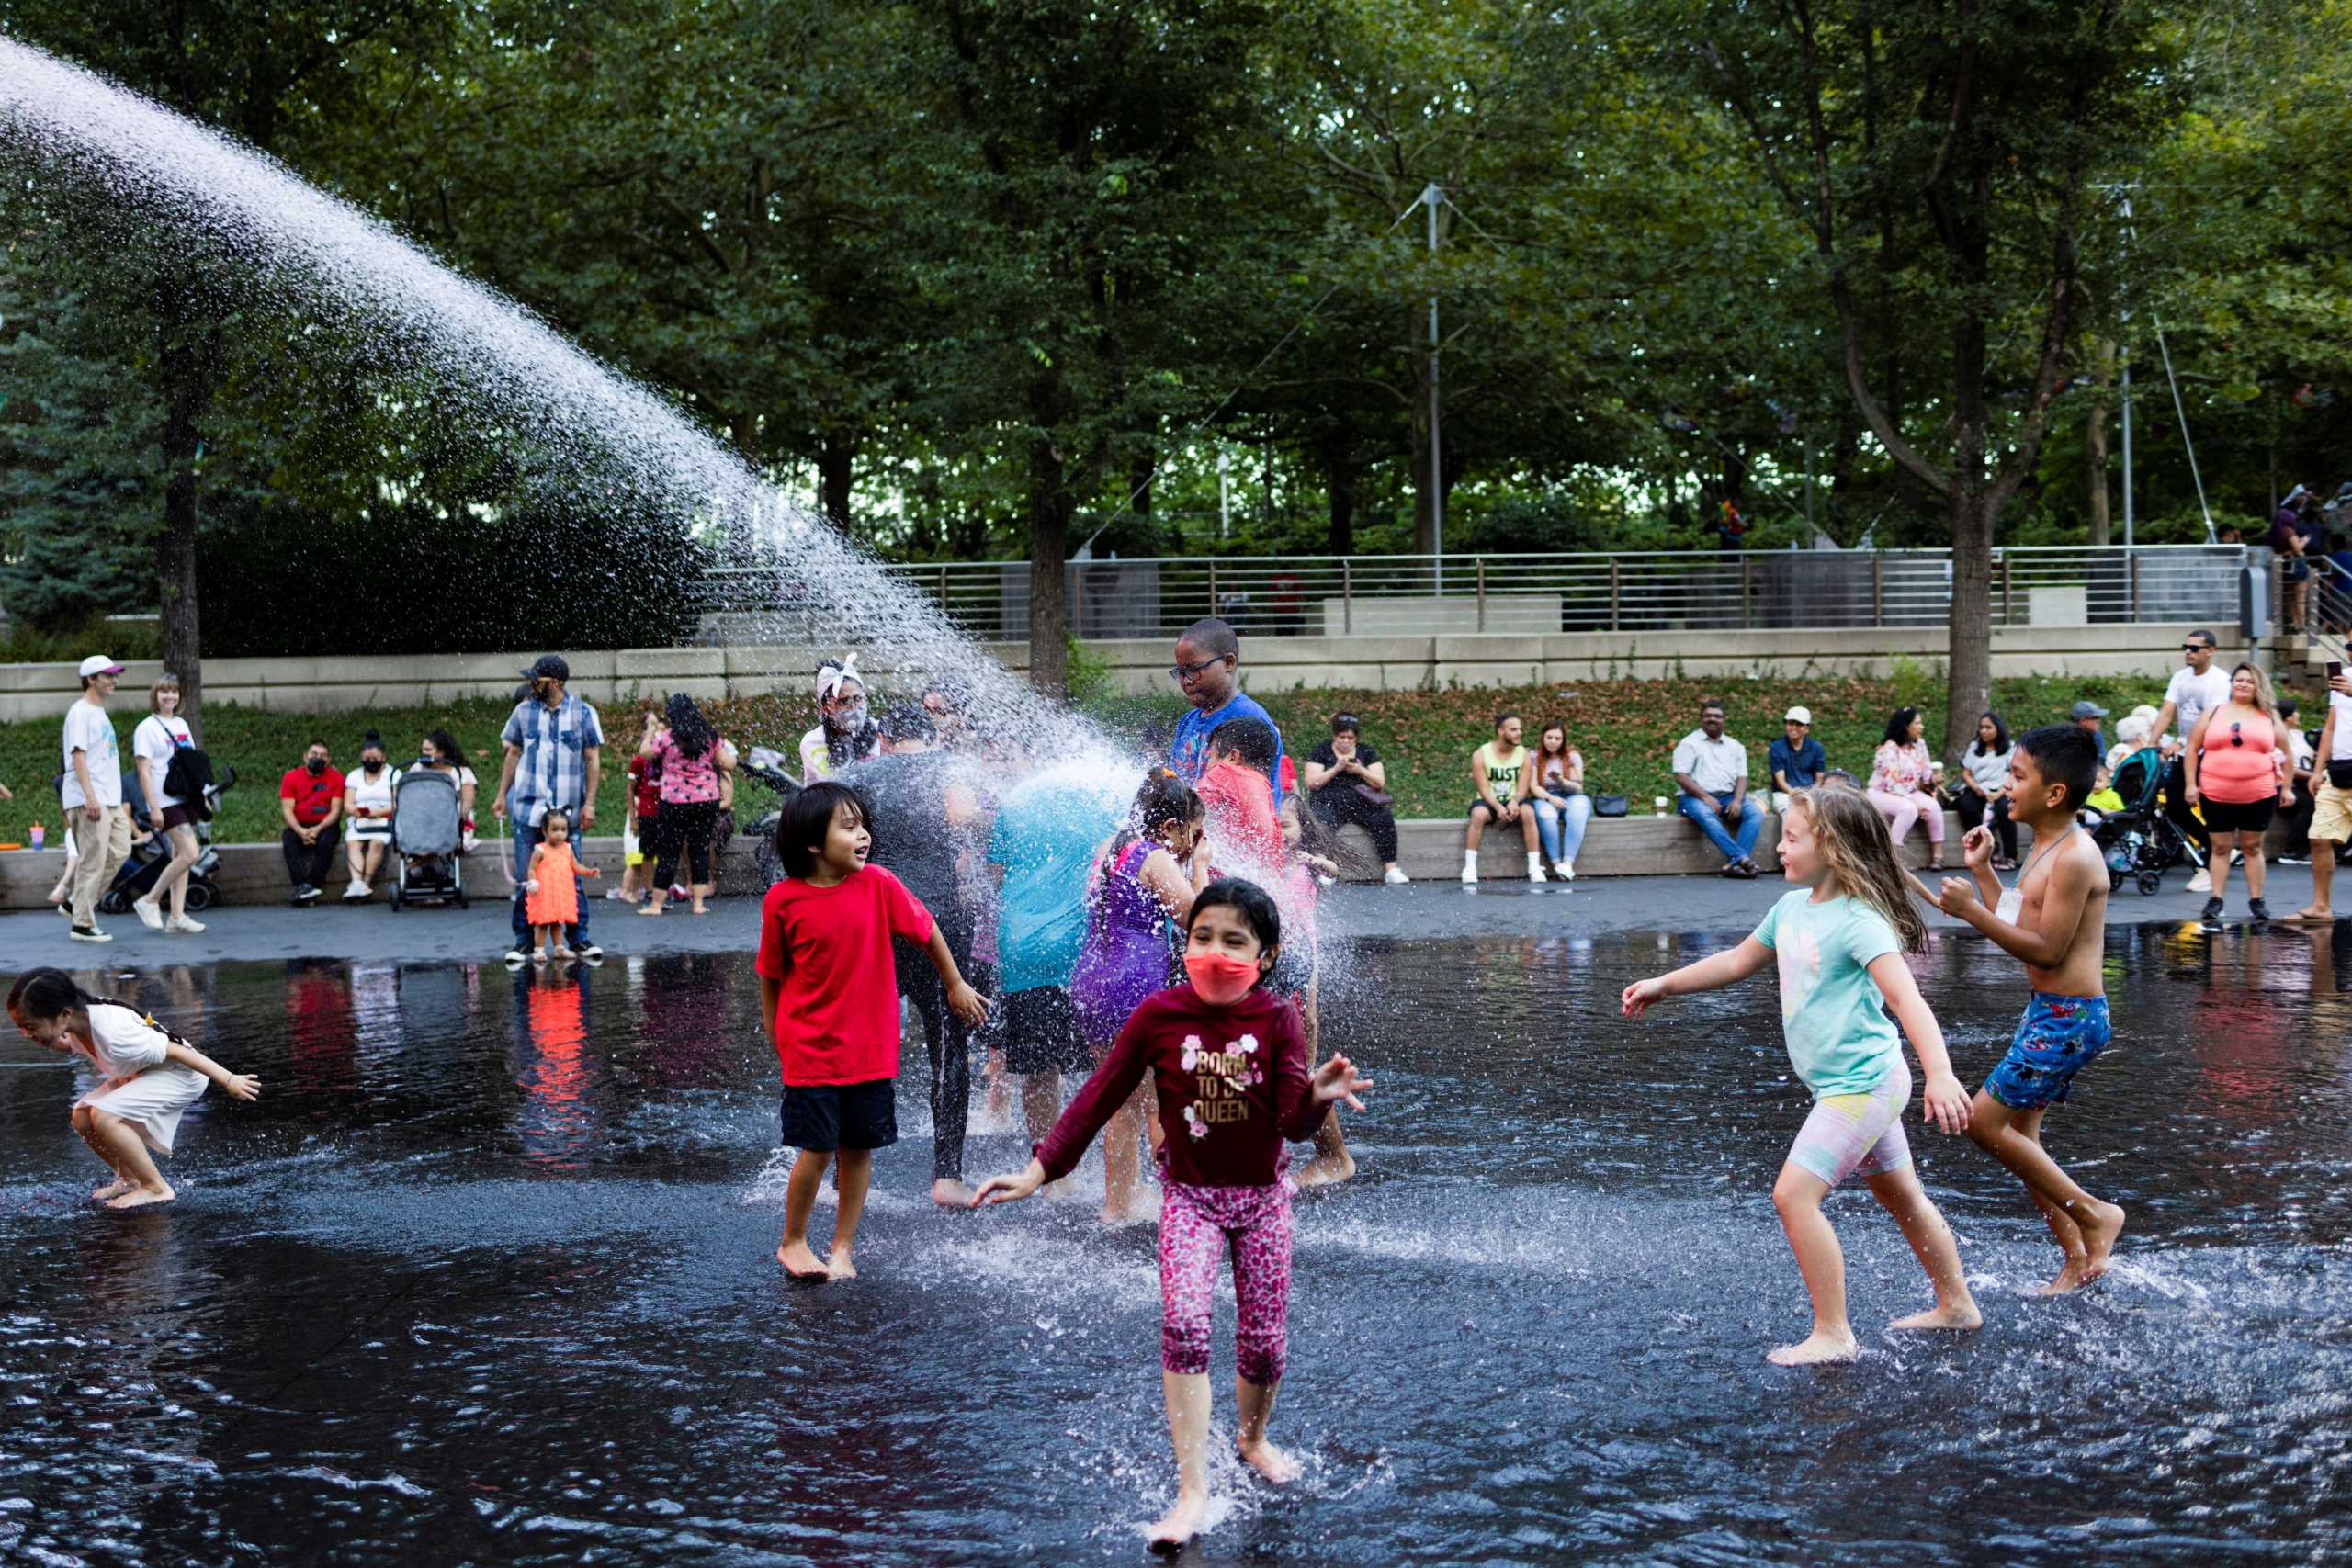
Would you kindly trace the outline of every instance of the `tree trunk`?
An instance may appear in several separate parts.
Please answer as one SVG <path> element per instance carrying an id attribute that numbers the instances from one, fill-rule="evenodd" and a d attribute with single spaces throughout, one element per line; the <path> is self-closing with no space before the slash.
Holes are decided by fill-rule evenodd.
<path id="1" fill-rule="evenodd" d="M 220 344 L 216 324 L 189 320 L 191 292 L 184 279 L 168 276 L 158 285 L 159 371 L 164 386 L 165 414 L 160 445 L 165 471 L 163 528 L 155 547 L 164 666 L 178 676 L 182 693 L 180 711 L 198 745 L 203 738 L 201 641 L 197 559 L 198 515 L 198 461 L 202 442 L 202 421 L 213 394 Z"/>
<path id="2" fill-rule="evenodd" d="M 829 431 L 822 435 L 817 462 L 821 506 L 826 518 L 846 535 L 852 527 L 851 497 L 858 440 L 854 434 Z"/>
<path id="3" fill-rule="evenodd" d="M 2088 505 L 2088 544 L 2096 548 L 2109 546 L 2111 536 L 2109 480 L 2108 395 L 2114 379 L 2117 349 L 2113 344 L 2102 342 L 2094 345 L 2092 399 L 2086 421 L 2085 455 Z"/>
<path id="4" fill-rule="evenodd" d="M 1328 550 L 1330 555 L 1345 557 L 1355 551 L 1354 518 L 1359 505 L 1360 476 L 1356 466 L 1342 457 L 1327 463 L 1327 488 L 1329 500 Z"/>
<path id="5" fill-rule="evenodd" d="M 1029 444 L 1027 485 L 1031 575 L 1028 638 L 1031 684 L 1041 694 L 1057 700 L 1068 696 L 1069 617 L 1064 569 L 1069 547 L 1070 508 L 1064 462 L 1049 435 L 1040 433 Z"/>
<path id="6" fill-rule="evenodd" d="M 1987 323 L 1979 310 L 1962 308 L 1953 331 L 1953 461 L 1950 496 L 1951 581 L 1949 628 L 1949 689 L 1942 754 L 1955 770 L 1981 714 L 1989 709 L 1993 510 L 1989 502 L 1986 455 L 1989 418 L 1984 394 L 1984 375 L 1987 358 Z"/>

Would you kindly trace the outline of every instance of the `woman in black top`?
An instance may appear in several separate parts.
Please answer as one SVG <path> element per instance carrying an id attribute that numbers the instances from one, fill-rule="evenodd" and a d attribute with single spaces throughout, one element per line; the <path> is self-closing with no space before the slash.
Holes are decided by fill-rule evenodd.
<path id="1" fill-rule="evenodd" d="M 1359 740 L 1360 722 L 1353 715 L 1341 713 L 1331 721 L 1331 737 L 1306 758 L 1300 781 L 1317 817 L 1335 829 L 1349 823 L 1362 828 L 1371 835 L 1387 883 L 1397 886 L 1409 880 L 1397 864 L 1398 832 L 1385 784 L 1385 768 L 1375 750 Z"/>

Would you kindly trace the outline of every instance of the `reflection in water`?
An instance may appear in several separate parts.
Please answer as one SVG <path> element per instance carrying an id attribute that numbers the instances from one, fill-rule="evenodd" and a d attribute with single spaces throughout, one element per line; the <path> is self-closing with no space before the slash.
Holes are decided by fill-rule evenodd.
<path id="1" fill-rule="evenodd" d="M 444 963 L 373 976 L 339 964 L 236 965 L 153 978 L 153 1004 L 274 1086 L 256 1107 L 211 1103 L 172 1168 L 181 1202 L 125 1216 L 85 1208 L 96 1174 L 65 1123 L 65 1074 L 0 1072 L 0 1558 L 609 1562 L 1126 1561 L 1170 1484 L 1155 1367 L 1159 1305 L 1150 1228 L 1102 1233 L 1084 1200 L 971 1216 L 930 1207 L 927 1139 L 882 1153 L 856 1286 L 787 1292 L 775 1278 L 775 1076 L 746 955 L 543 974 Z M 1612 1016 L 1626 981 L 1730 945 L 1739 935 L 1362 942 L 1326 992 L 1326 1032 L 1381 1080 L 1373 1109 L 1350 1122 L 1362 1179 L 1301 1201 L 1284 1430 L 1309 1474 L 1279 1499 L 1222 1462 L 1212 1481 L 1225 1511 L 1200 1555 L 1268 1562 L 2053 1562 L 2084 1555 L 2295 1563 L 2352 1551 L 2337 1494 L 2352 1456 L 2343 1391 L 2352 1384 L 2352 1089 L 2344 1057 L 2352 949 L 2290 931 L 2205 935 L 2164 925 L 2112 933 L 2109 966 L 2119 1042 L 2049 1122 L 2050 1142 L 2134 1214 L 2111 1281 L 2070 1303 L 2018 1299 L 2050 1271 L 2049 1240 L 2015 1182 L 1963 1140 L 1915 1134 L 1923 1174 L 1953 1222 L 1989 1320 L 1981 1334 L 1927 1345 L 1871 1332 L 1919 1296 L 1917 1269 L 1890 1226 L 1848 1226 L 1849 1286 L 1867 1358 L 1828 1376 L 1777 1372 L 1759 1355 L 1799 1325 L 1804 1303 L 1768 1196 L 1803 1105 L 1764 987 L 1691 998 L 1638 1028 Z M 1980 1078 L 2006 1045 L 2024 997 L 2016 964 L 1980 941 L 1944 938 L 1914 962 L 1965 1078 Z M 920 1125 L 926 1083 L 919 1047 L 899 1087 L 901 1128 Z M 1017 1166 L 1023 1138 L 976 1134 L 977 1168 Z"/>

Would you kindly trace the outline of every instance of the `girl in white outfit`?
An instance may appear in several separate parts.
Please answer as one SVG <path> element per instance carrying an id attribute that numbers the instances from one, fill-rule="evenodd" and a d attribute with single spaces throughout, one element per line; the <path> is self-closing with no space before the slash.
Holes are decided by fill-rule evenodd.
<path id="1" fill-rule="evenodd" d="M 115 1174 L 115 1179 L 93 1192 L 93 1197 L 117 1209 L 170 1201 L 175 1196 L 148 1151 L 170 1155 L 182 1113 L 201 1097 L 209 1081 L 217 1083 L 235 1100 L 257 1100 L 259 1078 L 232 1074 L 133 1007 L 82 991 L 62 970 L 41 967 L 20 976 L 8 997 L 8 1014 L 28 1037 L 47 1048 L 81 1056 L 91 1063 L 104 1081 L 75 1102 L 71 1118 L 75 1130 Z"/>

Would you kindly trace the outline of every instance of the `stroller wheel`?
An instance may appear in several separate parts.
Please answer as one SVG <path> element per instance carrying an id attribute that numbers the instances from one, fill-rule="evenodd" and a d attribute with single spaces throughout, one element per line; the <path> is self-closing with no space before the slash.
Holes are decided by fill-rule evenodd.
<path id="1" fill-rule="evenodd" d="M 112 915 L 120 915 L 128 911 L 128 902 L 119 889 L 110 888 L 99 897 L 96 907 L 99 911 Z"/>
<path id="2" fill-rule="evenodd" d="M 192 912 L 201 912 L 213 907 L 218 900 L 217 892 L 211 885 L 191 878 L 187 885 L 186 908 Z"/>
<path id="3" fill-rule="evenodd" d="M 2154 896 L 2161 890 L 2161 874 L 2151 871 L 2146 871 L 2140 874 L 2137 879 L 2137 886 L 2140 893 L 2143 896 Z"/>
<path id="4" fill-rule="evenodd" d="M 2110 895 L 2120 890 L 2126 879 L 2125 873 L 2110 868 L 2109 872 L 2110 879 Z"/>

